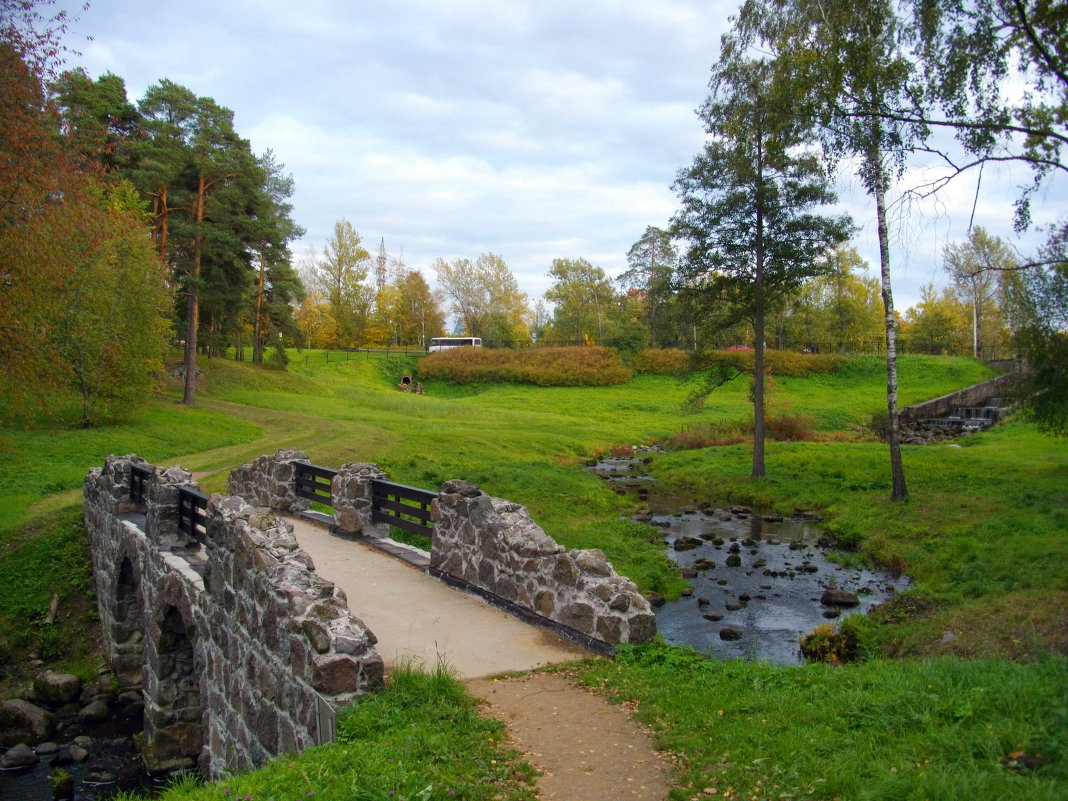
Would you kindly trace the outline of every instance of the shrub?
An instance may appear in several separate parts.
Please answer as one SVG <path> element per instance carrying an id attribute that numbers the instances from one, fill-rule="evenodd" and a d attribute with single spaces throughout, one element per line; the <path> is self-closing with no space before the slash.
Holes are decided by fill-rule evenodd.
<path id="1" fill-rule="evenodd" d="M 839 354 L 806 354 L 780 350 L 765 350 L 764 357 L 765 371 L 773 375 L 783 377 L 804 377 L 819 374 L 834 372 L 844 367 L 849 361 L 849 357 Z M 752 351 L 730 351 L 724 350 L 707 353 L 706 360 L 712 363 L 727 364 L 737 369 L 752 372 L 755 356 Z"/>
<path id="2" fill-rule="evenodd" d="M 783 414 L 776 417 L 769 416 L 765 418 L 766 434 L 776 441 L 787 441 L 791 442 L 810 441 L 814 438 L 814 419 L 808 416 L 800 414 L 789 415 Z"/>
<path id="3" fill-rule="evenodd" d="M 615 350 L 603 347 L 536 348 L 519 351 L 506 349 L 460 348 L 434 353 L 419 360 L 416 368 L 422 380 L 438 379 L 464 384 L 478 382 L 532 384 L 538 386 L 605 386 L 625 383 L 632 378 L 634 372 L 621 365 Z"/>
<path id="4" fill-rule="evenodd" d="M 703 423 L 683 430 L 668 439 L 666 445 L 673 450 L 682 450 L 739 444 L 752 440 L 754 424 L 750 421 L 744 421 Z M 765 416 L 765 429 L 767 437 L 776 441 L 811 441 L 815 438 L 813 418 L 801 414 L 789 415 L 784 414 L 777 416 Z"/>
<path id="5" fill-rule="evenodd" d="M 858 652 L 857 636 L 853 628 L 844 628 L 838 631 L 831 624 L 823 624 L 817 626 L 808 634 L 799 639 L 802 654 L 808 662 L 821 662 L 836 665 L 842 665 L 856 660 Z"/>
<path id="6" fill-rule="evenodd" d="M 679 349 L 646 349 L 640 352 L 634 361 L 634 367 L 637 372 L 658 375 L 670 375 L 684 372 L 689 364 L 689 354 Z"/>

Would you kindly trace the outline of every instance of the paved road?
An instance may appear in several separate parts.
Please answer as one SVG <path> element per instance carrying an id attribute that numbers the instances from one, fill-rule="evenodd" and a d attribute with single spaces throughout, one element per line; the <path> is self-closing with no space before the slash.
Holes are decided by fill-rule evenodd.
<path id="1" fill-rule="evenodd" d="M 433 668 L 439 658 L 453 668 L 460 679 L 483 677 L 511 671 L 523 671 L 547 664 L 571 662 L 590 657 L 589 653 L 546 630 L 526 624 L 493 608 L 474 596 L 452 589 L 405 562 L 360 541 L 349 541 L 331 536 L 324 527 L 298 518 L 289 518 L 300 546 L 311 555 L 318 573 L 344 589 L 350 610 L 379 638 L 377 648 L 388 669 L 407 660 Z"/>

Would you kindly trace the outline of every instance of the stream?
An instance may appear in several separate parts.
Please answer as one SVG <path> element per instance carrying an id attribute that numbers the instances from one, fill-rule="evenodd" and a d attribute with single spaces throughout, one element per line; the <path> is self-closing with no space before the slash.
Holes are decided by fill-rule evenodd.
<path id="1" fill-rule="evenodd" d="M 655 608 L 658 630 L 666 642 L 690 647 L 720 659 L 748 659 L 780 664 L 803 663 L 798 641 L 803 634 L 838 617 L 865 612 L 908 586 L 908 580 L 882 571 L 843 566 L 829 557 L 841 558 L 831 539 L 818 528 L 818 518 L 811 515 L 786 517 L 770 512 L 760 513 L 743 506 L 713 508 L 689 497 L 663 490 L 645 471 L 646 458 L 602 458 L 588 467 L 621 494 L 634 498 L 644 508 L 633 518 L 661 529 L 669 554 L 693 589 L 681 598 Z"/>

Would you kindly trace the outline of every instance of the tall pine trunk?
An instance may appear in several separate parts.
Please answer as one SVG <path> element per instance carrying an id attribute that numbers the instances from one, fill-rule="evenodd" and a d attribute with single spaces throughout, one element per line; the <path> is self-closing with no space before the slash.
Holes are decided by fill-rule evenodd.
<path id="1" fill-rule="evenodd" d="M 897 395 L 896 324 L 890 278 L 890 260 L 886 214 L 886 177 L 881 150 L 877 148 L 871 160 L 876 173 L 875 182 L 875 195 L 880 257 L 881 293 L 885 315 L 885 326 L 887 382 L 888 436 L 892 478 L 891 501 L 908 501 L 908 495 L 900 449 L 898 399 Z"/>
<path id="2" fill-rule="evenodd" d="M 265 287 L 265 276 L 266 266 L 265 259 L 261 255 L 258 279 L 255 312 L 253 339 L 253 349 L 252 362 L 258 364 L 262 364 L 264 356 L 263 329 L 262 310 Z"/>
<path id="3" fill-rule="evenodd" d="M 197 336 L 199 325 L 199 302 L 198 295 L 202 261 L 203 239 L 201 228 L 204 217 L 204 203 L 206 191 L 206 182 L 202 172 L 198 178 L 198 187 L 195 210 L 196 230 L 194 238 L 194 261 L 187 293 L 186 313 L 187 317 L 187 329 L 184 355 L 185 377 L 183 403 L 187 405 L 195 405 L 195 387 L 197 366 Z"/>

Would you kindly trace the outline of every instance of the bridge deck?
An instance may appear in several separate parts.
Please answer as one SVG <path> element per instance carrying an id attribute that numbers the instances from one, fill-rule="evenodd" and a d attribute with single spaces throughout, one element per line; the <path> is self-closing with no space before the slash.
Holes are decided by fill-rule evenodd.
<path id="1" fill-rule="evenodd" d="M 330 535 L 324 527 L 298 518 L 290 518 L 299 545 L 312 557 L 318 574 L 344 589 L 352 615 L 362 620 L 379 639 L 377 649 L 388 669 L 407 660 L 433 668 L 439 658 L 453 668 L 461 679 L 481 677 L 512 671 L 527 670 L 547 664 L 571 662 L 590 657 L 589 653 L 551 632 L 519 621 L 477 598 L 451 588 L 401 560 L 360 541 L 348 541 Z"/>

